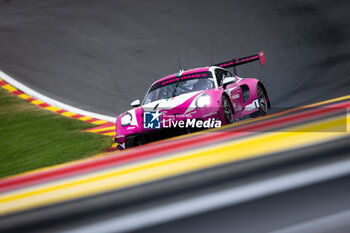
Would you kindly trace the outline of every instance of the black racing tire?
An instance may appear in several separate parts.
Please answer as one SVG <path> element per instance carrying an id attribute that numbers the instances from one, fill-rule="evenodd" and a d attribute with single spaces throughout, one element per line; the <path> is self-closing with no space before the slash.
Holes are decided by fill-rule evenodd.
<path id="1" fill-rule="evenodd" d="M 230 123 L 234 122 L 233 111 L 230 101 L 227 96 L 223 95 L 222 98 L 222 104 L 223 112 L 226 123 L 226 124 L 230 124 Z"/>
<path id="2" fill-rule="evenodd" d="M 257 93 L 259 105 L 260 111 L 263 116 L 267 114 L 268 109 L 268 105 L 266 97 L 264 92 L 262 88 L 258 85 L 257 88 Z"/>

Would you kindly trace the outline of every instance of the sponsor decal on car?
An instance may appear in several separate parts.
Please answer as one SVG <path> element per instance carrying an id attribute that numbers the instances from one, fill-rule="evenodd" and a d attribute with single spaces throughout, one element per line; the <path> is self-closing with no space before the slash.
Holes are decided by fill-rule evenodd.
<path id="1" fill-rule="evenodd" d="M 198 119 L 192 118 L 194 119 L 178 120 L 169 120 L 167 121 L 163 120 L 163 128 L 216 128 L 221 127 L 221 121 L 219 120 L 214 119 L 210 118 L 204 121 L 200 119 Z"/>
<path id="2" fill-rule="evenodd" d="M 252 101 L 252 103 L 245 106 L 245 110 L 249 111 L 252 110 L 256 109 L 260 107 L 260 105 L 258 101 L 258 99 L 256 99 Z"/>
<path id="3" fill-rule="evenodd" d="M 233 95 L 232 98 L 233 99 L 238 99 L 239 98 L 239 94 L 235 94 L 237 95 Z"/>

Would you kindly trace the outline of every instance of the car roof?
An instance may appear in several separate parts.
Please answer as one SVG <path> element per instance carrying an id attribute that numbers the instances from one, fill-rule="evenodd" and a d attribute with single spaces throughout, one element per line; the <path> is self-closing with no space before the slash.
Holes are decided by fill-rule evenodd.
<path id="1" fill-rule="evenodd" d="M 177 73 L 170 75 L 169 75 L 154 82 L 154 84 L 159 82 L 164 81 L 168 79 L 174 78 L 175 77 L 181 73 L 181 75 L 186 75 L 194 73 L 202 72 L 206 72 L 209 71 L 210 67 L 208 65 L 207 67 L 203 67 L 191 69 L 183 71 L 181 71 Z"/>

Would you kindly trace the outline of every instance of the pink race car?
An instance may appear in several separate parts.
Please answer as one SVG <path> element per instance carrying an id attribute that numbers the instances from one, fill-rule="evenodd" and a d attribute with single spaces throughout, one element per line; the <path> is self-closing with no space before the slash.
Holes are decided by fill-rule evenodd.
<path id="1" fill-rule="evenodd" d="M 270 101 L 265 88 L 260 80 L 252 78 L 241 78 L 237 76 L 235 66 L 258 60 L 262 66 L 265 62 L 265 57 L 263 52 L 259 52 L 258 54 L 242 58 L 238 58 L 225 62 L 206 67 L 187 70 L 168 76 L 154 82 L 148 91 L 142 103 L 138 100 L 133 101 L 131 105 L 133 109 L 119 115 L 116 121 L 116 136 L 115 140 L 118 144 L 117 149 L 123 149 L 170 137 L 192 132 L 203 129 L 219 127 L 236 121 L 261 115 L 265 115 L 270 107 Z M 234 67 L 234 75 L 224 68 Z"/>

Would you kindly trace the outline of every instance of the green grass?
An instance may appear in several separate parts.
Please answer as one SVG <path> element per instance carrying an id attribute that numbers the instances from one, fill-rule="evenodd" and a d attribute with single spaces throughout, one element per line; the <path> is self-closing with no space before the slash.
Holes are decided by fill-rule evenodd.
<path id="1" fill-rule="evenodd" d="M 112 140 L 110 137 L 81 131 L 85 129 L 95 127 L 92 124 L 78 120 L 65 117 L 40 108 L 21 99 L 0 88 L 0 177 L 8 176 L 43 167 L 54 165 L 95 155 L 105 150 L 111 146 Z"/>

